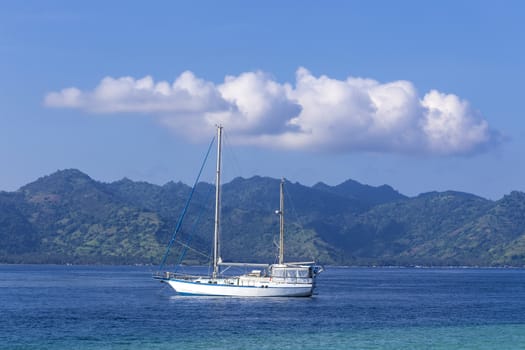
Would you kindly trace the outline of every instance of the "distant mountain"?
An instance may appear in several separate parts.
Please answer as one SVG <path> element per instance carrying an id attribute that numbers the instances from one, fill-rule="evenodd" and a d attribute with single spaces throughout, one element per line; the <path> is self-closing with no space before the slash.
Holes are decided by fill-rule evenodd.
<path id="1" fill-rule="evenodd" d="M 314 189 L 321 190 L 349 198 L 359 200 L 363 203 L 373 206 L 380 204 L 392 202 L 400 200 L 407 199 L 407 197 L 401 194 L 388 185 L 384 185 L 377 187 L 362 184 L 353 180 L 348 180 L 336 186 L 329 186 L 321 182 L 320 182 L 313 186 Z"/>
<path id="2" fill-rule="evenodd" d="M 479 265 L 478 256 L 481 251 L 470 251 L 462 253 L 461 248 L 457 244 L 458 230 L 486 213 L 494 203 L 490 201 L 473 195 L 457 192 L 448 191 L 427 193 L 406 200 L 379 205 L 356 218 L 344 233 L 347 240 L 345 247 L 347 251 L 358 257 L 379 265 L 387 264 L 454 265 Z M 494 263 L 487 258 L 481 265 L 490 265 Z"/>
<path id="3" fill-rule="evenodd" d="M 30 236 L 33 244 L 28 246 L 26 251 L 16 251 L 7 246 L 1 246 L 0 253 L 7 262 L 50 262 L 57 263 L 74 262 L 85 263 L 105 262 L 109 263 L 143 261 L 154 261 L 162 249 L 154 236 L 163 230 L 163 223 L 157 213 L 137 208 L 113 193 L 106 185 L 93 180 L 88 176 L 77 170 L 64 170 L 42 178 L 23 187 L 14 194 L 17 200 L 11 202 L 10 210 L 17 209 L 20 215 L 5 219 L 11 222 L 17 218 L 24 218 L 27 222 L 22 224 L 26 230 L 11 230 L 1 227 L 0 235 L 3 242 L 9 242 L 13 236 Z M 1 198 L 12 194 L 2 193 Z"/>
<path id="4" fill-rule="evenodd" d="M 451 191 L 426 193 L 412 198 L 406 197 L 387 185 L 375 187 L 349 180 L 335 186 L 319 183 L 311 187 L 289 182 L 286 186 L 286 258 L 291 259 L 315 259 L 326 264 L 379 265 L 412 265 L 525 266 L 525 193 L 513 192 L 497 201 L 488 200 L 471 194 Z M 178 263 L 178 257 L 185 249 L 185 263 L 205 263 L 210 254 L 213 225 L 213 206 L 214 186 L 201 182 L 195 190 L 191 204 L 186 209 L 186 203 L 192 188 L 184 184 L 171 182 L 161 186 L 124 179 L 111 183 L 102 183 L 75 169 L 67 169 L 45 176 L 13 192 L 0 192 L 0 263 L 93 263 L 126 264 L 138 263 L 159 264 L 183 211 L 186 215 L 171 251 L 169 263 Z M 222 257 L 229 261 L 258 260 L 262 262 L 274 262 L 278 233 L 278 218 L 273 211 L 279 207 L 278 191 L 280 179 L 255 176 L 249 179 L 237 178 L 222 186 Z"/>

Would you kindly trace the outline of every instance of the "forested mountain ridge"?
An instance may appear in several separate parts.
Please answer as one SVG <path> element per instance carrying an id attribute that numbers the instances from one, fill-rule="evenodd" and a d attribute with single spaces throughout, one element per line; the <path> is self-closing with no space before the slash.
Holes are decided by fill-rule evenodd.
<path id="1" fill-rule="evenodd" d="M 315 259 L 325 264 L 358 265 L 408 265 L 525 266 L 525 193 L 515 191 L 496 201 L 488 200 L 471 194 L 451 191 L 426 193 L 410 198 L 401 194 L 387 185 L 375 187 L 349 180 L 335 186 L 319 183 L 311 187 L 288 182 L 286 186 L 286 257 L 290 259 Z M 0 192 L 0 263 L 62 263 L 159 264 L 192 188 L 182 183 L 170 182 L 162 186 L 125 179 L 110 183 L 102 183 L 75 169 L 67 169 L 45 176 L 13 192 Z M 237 178 L 223 185 L 222 220 L 222 258 L 226 260 L 273 262 L 276 255 L 275 241 L 278 235 L 278 217 L 273 213 L 279 204 L 279 179 L 256 176 L 248 179 Z M 199 183 L 170 256 L 170 263 L 178 262 L 177 257 L 184 246 L 191 246 L 186 255 L 187 263 L 204 263 L 210 250 L 213 221 L 213 185 Z"/>

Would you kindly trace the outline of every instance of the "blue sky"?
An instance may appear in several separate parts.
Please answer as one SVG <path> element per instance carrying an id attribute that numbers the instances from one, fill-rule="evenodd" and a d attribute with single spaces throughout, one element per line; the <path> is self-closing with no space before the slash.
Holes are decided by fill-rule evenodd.
<path id="1" fill-rule="evenodd" d="M 59 169 L 77 168 L 99 181 L 114 181 L 124 177 L 161 184 L 171 180 L 192 184 L 216 122 L 224 124 L 232 166 L 225 165 L 225 178 L 258 176 L 285 177 L 309 186 L 321 180 L 333 186 L 350 178 L 371 185 L 389 184 L 404 194 L 413 195 L 428 191 L 459 190 L 496 200 L 513 190 L 525 190 L 525 119 L 522 115 L 522 83 L 525 79 L 525 4 L 520 1 L 327 1 L 276 1 L 252 2 L 240 1 L 142 2 L 1 1 L 0 8 L 0 190 L 12 190 Z"/>

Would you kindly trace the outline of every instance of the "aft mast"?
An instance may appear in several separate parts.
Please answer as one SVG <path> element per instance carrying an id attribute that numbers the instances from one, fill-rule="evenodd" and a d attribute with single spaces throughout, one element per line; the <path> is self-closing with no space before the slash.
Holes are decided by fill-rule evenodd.
<path id="1" fill-rule="evenodd" d="M 220 216 L 221 212 L 220 208 L 221 190 L 221 164 L 222 130 L 222 125 L 217 125 L 217 153 L 216 176 L 216 180 L 215 184 L 216 188 L 215 205 L 215 215 L 214 238 L 213 261 L 213 272 L 212 276 L 214 280 L 217 277 L 219 273 L 220 251 L 219 247 L 220 231 Z"/>
<path id="2" fill-rule="evenodd" d="M 279 253 L 279 263 L 281 266 L 284 262 L 284 184 L 285 180 L 286 179 L 282 178 L 280 184 L 280 208 L 278 214 L 279 214 L 280 224 L 280 232 Z"/>

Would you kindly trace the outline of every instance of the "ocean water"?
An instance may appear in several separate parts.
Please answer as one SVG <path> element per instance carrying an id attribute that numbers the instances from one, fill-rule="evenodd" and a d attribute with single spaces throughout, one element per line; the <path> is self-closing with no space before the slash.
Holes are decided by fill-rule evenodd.
<path id="1" fill-rule="evenodd" d="M 525 269 L 419 269 L 397 268 L 345 268 L 329 267 L 318 279 L 317 295 L 311 298 L 244 299 L 176 296 L 168 286 L 151 279 L 152 267 L 124 267 L 0 265 L 0 349 L 302 349 L 525 349 Z"/>

